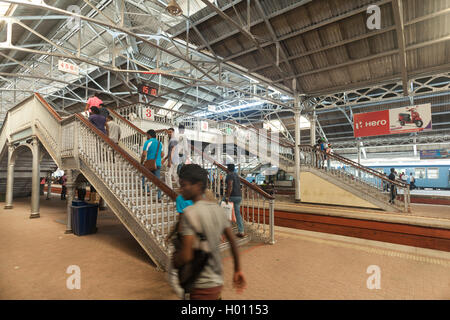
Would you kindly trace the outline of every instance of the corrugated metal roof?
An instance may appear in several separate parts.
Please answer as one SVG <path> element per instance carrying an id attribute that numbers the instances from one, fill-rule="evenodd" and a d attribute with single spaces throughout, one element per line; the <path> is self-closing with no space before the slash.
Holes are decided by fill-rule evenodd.
<path id="1" fill-rule="evenodd" d="M 307 94 L 329 89 L 331 94 L 336 89 L 348 84 L 354 87 L 360 82 L 383 80 L 390 76 L 399 77 L 401 70 L 399 43 L 395 23 L 394 9 L 390 1 L 381 1 L 381 30 L 369 30 L 366 23 L 369 16 L 365 9 L 375 2 L 371 0 L 315 0 L 302 5 L 295 5 L 299 1 L 287 0 L 280 1 L 268 0 L 260 0 L 260 4 L 282 47 L 288 56 L 290 64 L 297 74 L 297 81 Z M 217 54 L 225 58 L 234 57 L 230 60 L 236 63 L 278 82 L 283 78 L 272 63 L 268 61 L 257 49 L 255 45 L 244 36 L 230 23 L 221 17 L 208 10 L 201 14 L 203 18 L 212 15 L 210 19 L 201 20 L 197 27 Z M 433 44 L 424 43 L 448 36 L 450 32 L 450 15 L 447 13 L 428 18 L 423 21 L 404 26 L 405 46 L 418 45 L 422 47 L 406 51 L 408 71 L 422 70 L 442 65 L 447 65 L 450 61 L 448 40 Z M 403 0 L 404 23 L 450 8 L 450 0 Z M 251 29 L 261 47 L 272 57 L 276 57 L 275 44 L 260 12 L 254 9 L 256 5 L 252 4 L 251 13 L 254 24 Z M 245 28 L 247 7 L 246 0 L 235 5 L 236 11 L 230 6 L 224 12 L 237 22 L 236 10 L 240 15 Z M 281 82 L 289 86 L 292 79 L 291 70 L 284 61 L 279 62 L 287 71 L 284 77 L 289 77 Z"/>

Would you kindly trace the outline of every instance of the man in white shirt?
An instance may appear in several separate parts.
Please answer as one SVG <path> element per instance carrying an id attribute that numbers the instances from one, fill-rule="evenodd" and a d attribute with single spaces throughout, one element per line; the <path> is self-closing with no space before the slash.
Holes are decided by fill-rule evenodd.
<path id="1" fill-rule="evenodd" d="M 166 173 L 166 178 L 165 183 L 173 190 L 173 184 L 172 179 L 174 179 L 177 186 L 178 186 L 178 178 L 177 171 L 179 158 L 178 160 L 178 154 L 176 154 L 176 147 L 178 143 L 177 139 L 175 137 L 175 132 L 173 128 L 170 128 L 167 130 L 169 138 L 168 154 L 163 161 L 167 161 L 167 167 L 168 169 Z"/>
<path id="2" fill-rule="evenodd" d="M 112 116 L 107 116 L 106 129 L 107 134 L 109 138 L 117 144 L 119 143 L 120 138 L 121 134 L 121 130 L 119 125 L 115 122 L 113 120 Z"/>
<path id="3" fill-rule="evenodd" d="M 179 166 L 177 171 L 178 173 L 181 167 L 181 166 L 187 163 L 190 163 L 190 144 L 187 137 L 185 135 L 185 126 L 181 124 L 180 124 L 178 130 L 179 128 L 178 142 L 177 146 L 177 150 L 179 158 Z"/>

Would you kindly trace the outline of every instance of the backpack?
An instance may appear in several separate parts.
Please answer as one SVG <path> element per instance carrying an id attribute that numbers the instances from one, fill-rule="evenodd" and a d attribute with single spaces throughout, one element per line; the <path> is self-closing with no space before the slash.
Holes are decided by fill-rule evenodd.
<path id="1" fill-rule="evenodd" d="M 204 268 L 207 264 L 210 257 L 211 257 L 211 253 L 200 249 L 194 249 L 194 255 L 193 259 L 189 262 L 178 268 L 178 277 L 180 285 L 186 293 L 189 293 L 193 288 L 195 282 Z M 179 233 L 180 219 L 176 225 L 173 233 L 172 242 L 175 248 L 174 255 L 178 254 L 181 249 L 182 245 L 182 236 L 180 232 Z M 207 241 L 206 236 L 202 233 L 196 231 L 196 234 L 200 241 Z M 191 228 L 195 230 L 191 223 L 189 221 L 185 214 L 179 216 L 184 217 L 186 222 Z"/>
<path id="2" fill-rule="evenodd" d="M 109 116 L 109 112 L 107 108 L 105 107 L 101 107 L 103 108 L 99 108 L 99 114 L 105 117 L 105 118 Z"/>

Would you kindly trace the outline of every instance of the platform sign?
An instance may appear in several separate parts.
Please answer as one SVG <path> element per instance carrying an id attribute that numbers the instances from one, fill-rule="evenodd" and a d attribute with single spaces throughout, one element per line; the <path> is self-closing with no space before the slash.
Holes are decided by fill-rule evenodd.
<path id="1" fill-rule="evenodd" d="M 143 111 L 143 119 L 146 120 L 154 121 L 154 110 L 150 108 L 144 108 Z"/>
<path id="2" fill-rule="evenodd" d="M 158 92 L 157 89 L 144 84 L 139 84 L 138 87 L 138 91 L 139 93 L 144 95 L 157 97 L 158 96 Z"/>
<path id="3" fill-rule="evenodd" d="M 79 68 L 77 65 L 63 61 L 64 60 L 58 60 L 58 70 L 64 72 L 70 73 L 75 75 L 79 75 Z"/>
<path id="4" fill-rule="evenodd" d="M 201 127 L 201 131 L 208 131 L 208 122 L 206 121 L 201 121 L 200 123 Z"/>
<path id="5" fill-rule="evenodd" d="M 428 131 L 432 129 L 431 112 L 431 104 L 424 104 L 422 105 L 417 105 L 380 111 L 365 113 L 354 114 L 354 137 L 362 137 L 395 134 Z"/>

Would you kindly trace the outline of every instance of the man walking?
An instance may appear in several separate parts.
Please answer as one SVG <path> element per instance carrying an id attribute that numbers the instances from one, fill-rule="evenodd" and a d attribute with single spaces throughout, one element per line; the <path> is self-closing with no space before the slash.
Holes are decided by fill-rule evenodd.
<path id="1" fill-rule="evenodd" d="M 151 172 L 160 180 L 161 159 L 163 156 L 162 148 L 163 150 L 163 144 L 156 139 L 156 134 L 155 130 L 151 129 L 147 131 L 147 136 L 148 140 L 144 143 L 143 150 L 140 163 L 145 166 L 145 161 L 155 160 L 157 169 Z M 161 196 L 161 190 L 158 190 L 158 201 Z M 143 176 L 143 184 L 145 180 Z"/>
<path id="2" fill-rule="evenodd" d="M 210 253 L 205 265 L 194 282 L 189 292 L 190 300 L 217 300 L 221 299 L 221 292 L 224 284 L 223 273 L 222 258 L 219 247 L 221 243 L 221 236 L 224 235 L 229 241 L 234 263 L 233 285 L 239 293 L 246 288 L 246 280 L 241 270 L 239 254 L 232 232 L 230 223 L 227 218 L 225 211 L 215 203 L 204 199 L 207 183 L 208 171 L 195 164 L 189 164 L 182 167 L 180 171 L 180 179 L 181 193 L 184 199 L 193 201 L 195 204 L 184 209 L 184 213 L 180 215 L 180 233 L 182 237 L 181 244 L 181 248 L 173 258 L 174 268 L 179 268 L 194 259 L 194 250 L 200 247 L 202 243 L 207 245 L 206 251 Z M 205 240 L 199 243 L 196 239 L 200 233 Z"/>
<path id="3" fill-rule="evenodd" d="M 100 105 L 104 103 L 103 102 L 101 99 L 99 99 L 94 93 L 87 101 L 84 112 L 85 111 L 89 112 L 88 117 L 91 112 L 91 107 L 95 106 L 96 107 L 100 107 Z"/>
<path id="4" fill-rule="evenodd" d="M 396 188 L 394 184 L 392 182 L 390 185 L 390 198 L 389 203 L 394 204 L 394 202 L 396 195 Z M 395 169 L 393 168 L 390 169 L 391 172 L 388 178 L 392 181 L 395 181 L 396 177 L 395 173 Z"/>
<path id="5" fill-rule="evenodd" d="M 164 161 L 167 161 L 167 165 L 168 169 L 166 173 L 166 184 L 173 190 L 173 186 L 172 179 L 175 179 L 175 183 L 178 184 L 177 169 L 178 159 L 178 155 L 174 152 L 178 143 L 177 139 L 175 137 L 175 133 L 173 128 L 169 128 L 167 132 L 170 140 L 169 139 L 168 153 Z"/>
<path id="6" fill-rule="evenodd" d="M 92 112 L 88 119 L 95 127 L 101 131 L 106 134 L 105 126 L 106 120 L 106 119 L 104 116 L 100 115 L 99 110 L 98 108 L 94 106 L 94 107 L 91 108 L 91 112 Z"/>
<path id="7" fill-rule="evenodd" d="M 415 178 L 413 174 L 414 173 L 410 173 L 410 190 L 412 190 L 416 188 L 415 182 Z"/>
<path id="8" fill-rule="evenodd" d="M 187 163 L 190 163 L 190 145 L 186 136 L 185 135 L 185 126 L 181 124 L 180 124 L 178 130 L 179 128 L 179 131 L 177 149 L 179 160 L 179 164 L 177 170 L 177 174 L 178 174 L 182 166 Z"/>
<path id="9" fill-rule="evenodd" d="M 117 144 L 119 143 L 120 138 L 121 134 L 121 130 L 119 125 L 115 122 L 113 120 L 112 116 L 108 115 L 106 121 L 107 119 L 106 126 L 106 132 L 108 136 L 111 140 Z"/>
<path id="10" fill-rule="evenodd" d="M 61 200 L 66 200 L 66 194 L 67 190 L 66 185 L 67 178 L 65 174 L 61 177 L 60 183 L 61 182 L 62 187 L 61 196 Z"/>
<path id="11" fill-rule="evenodd" d="M 241 238 L 245 236 L 244 231 L 244 225 L 243 220 L 241 215 L 240 206 L 242 200 L 241 185 L 240 179 L 235 170 L 235 164 L 228 164 L 227 169 L 228 173 L 225 179 L 226 187 L 226 204 L 230 201 L 234 204 L 234 211 L 238 228 L 238 232 L 237 236 Z"/>

